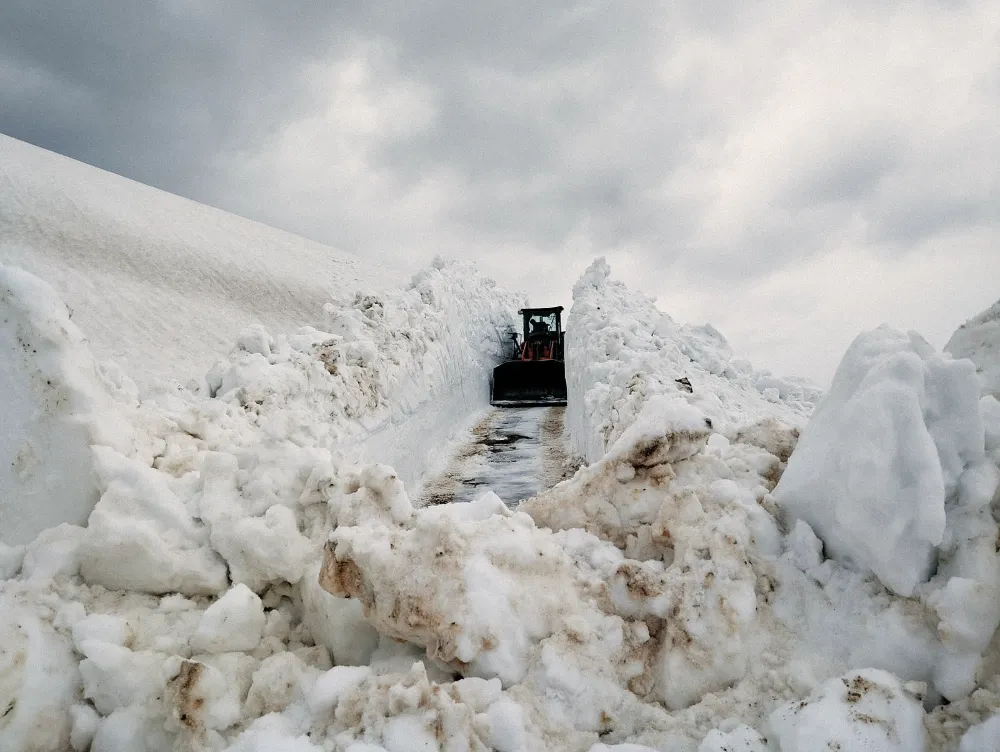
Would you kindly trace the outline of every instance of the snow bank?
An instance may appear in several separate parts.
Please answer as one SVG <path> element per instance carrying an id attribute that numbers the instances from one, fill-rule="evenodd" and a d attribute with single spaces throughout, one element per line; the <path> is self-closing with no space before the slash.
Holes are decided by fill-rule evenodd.
<path id="1" fill-rule="evenodd" d="M 19 513 L 34 503 L 29 521 L 37 527 L 5 538 L 2 553 L 4 656 L 0 683 L 8 708 L 3 749 L 196 749 L 257 744 L 255 733 L 237 739 L 259 715 L 307 705 L 308 687 L 336 658 L 343 662 L 368 662 L 376 651 L 378 635 L 355 608 L 300 580 L 319 569 L 324 541 L 338 517 L 343 488 L 384 485 L 386 494 L 403 486 L 392 470 L 380 465 L 356 471 L 348 458 L 395 459 L 417 477 L 428 455 L 413 449 L 419 436 L 432 441 L 487 403 L 487 375 L 502 345 L 496 333 L 508 326 L 518 301 L 465 265 L 437 262 L 402 291 L 378 296 L 363 293 L 324 308 L 325 331 L 306 327 L 286 337 L 251 327 L 195 391 L 161 383 L 138 398 L 138 390 L 122 374 L 99 367 L 53 291 L 31 275 L 4 266 L 4 379 L 17 399 L 5 408 L 3 425 L 19 425 L 2 448 L 15 459 L 28 441 L 37 450 L 27 471 L 3 478 L 2 499 Z M 86 501 L 67 510 L 66 496 L 53 477 Z M 388 738 L 406 739 L 405 725 L 387 723 Z M 381 434 L 397 434 L 398 442 L 372 441 Z M 393 513 L 408 520 L 409 502 Z"/>
<path id="2" fill-rule="evenodd" d="M 208 376 L 208 393 L 250 414 L 256 426 L 271 439 L 289 441 L 302 445 L 335 445 L 354 459 L 361 458 L 391 464 L 408 483 L 416 480 L 431 460 L 434 448 L 470 413 L 488 406 L 488 394 L 483 375 L 495 366 L 503 351 L 501 332 L 510 327 L 520 299 L 500 289 L 469 265 L 439 260 L 415 277 L 406 289 L 385 294 L 359 293 L 324 307 L 324 330 L 306 327 L 287 337 L 274 337 L 259 329 L 245 332 L 229 363 L 217 365 Z"/>
<path id="3" fill-rule="evenodd" d="M 828 629 L 827 639 L 810 636 L 803 642 L 856 666 L 861 661 L 928 684 L 932 695 L 955 701 L 969 696 L 989 674 L 991 643 L 1000 621 L 1000 557 L 996 545 L 998 528 L 990 507 L 1000 485 L 998 459 L 986 454 L 991 397 L 980 399 L 980 384 L 972 362 L 939 355 L 918 334 L 902 334 L 885 327 L 859 336 L 844 356 L 828 395 L 818 406 L 773 494 L 787 521 L 797 521 L 777 579 L 785 585 L 778 606 L 787 620 L 800 610 L 811 630 Z M 912 601 L 897 600 L 862 583 L 869 572 L 891 592 L 912 597 Z M 814 585 L 800 581 L 795 569 L 805 572 Z M 820 550 L 832 559 L 821 561 Z"/>
<path id="4" fill-rule="evenodd" d="M 111 380 L 90 355 L 85 339 L 50 286 L 19 269 L 0 265 L 0 389 L 4 395 L 3 430 L 0 434 L 0 542 L 10 545 L 27 543 L 44 529 L 62 522 L 84 523 L 99 496 L 89 445 L 102 444 L 130 452 L 132 427 L 122 419 L 110 392 Z"/>
<path id="5" fill-rule="evenodd" d="M 566 423 L 573 449 L 592 463 L 598 460 L 635 419 L 647 398 L 662 394 L 685 398 L 712 420 L 716 430 L 730 438 L 762 421 L 769 421 L 774 440 L 794 447 L 794 438 L 821 392 L 804 380 L 777 378 L 766 372 L 756 372 L 746 361 L 734 358 L 725 337 L 710 325 L 696 326 L 680 325 L 655 307 L 653 300 L 610 279 L 611 269 L 603 259 L 596 260 L 572 289 L 574 301 L 567 325 L 566 359 L 569 396 Z"/>
<path id="6" fill-rule="evenodd" d="M 966 322 L 954 333 L 945 347 L 945 351 L 957 358 L 967 358 L 973 362 L 982 379 L 984 392 L 1000 400 L 1000 300 L 997 303 Z"/>

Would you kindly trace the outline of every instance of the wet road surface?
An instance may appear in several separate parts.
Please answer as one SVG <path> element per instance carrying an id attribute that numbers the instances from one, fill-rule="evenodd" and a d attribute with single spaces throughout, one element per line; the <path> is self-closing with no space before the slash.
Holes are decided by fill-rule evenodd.
<path id="1" fill-rule="evenodd" d="M 493 490 L 508 506 L 514 507 L 519 502 L 553 486 L 570 472 L 564 445 L 563 422 L 565 407 L 533 407 L 529 408 L 499 408 L 490 410 L 474 427 L 442 471 L 426 480 L 421 492 L 421 503 L 426 505 L 444 503 L 470 501 L 487 489 Z"/>

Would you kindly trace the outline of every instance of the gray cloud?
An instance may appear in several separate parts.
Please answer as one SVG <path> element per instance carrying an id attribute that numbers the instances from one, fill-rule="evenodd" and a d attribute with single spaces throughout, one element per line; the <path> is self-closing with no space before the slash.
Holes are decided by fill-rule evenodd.
<path id="1" fill-rule="evenodd" d="M 157 186 L 212 201 L 219 149 L 250 145 L 310 107 L 297 73 L 303 64 L 324 54 L 337 37 L 337 18 L 324 1 L 296 3 L 293 10 L 266 11 L 272 4 L 170 2 L 124 3 L 117 0 L 96 0 L 92 2 L 11 0 L 0 7 L 0 45 L 7 74 L 0 83 L 3 105 L 0 126 L 5 133 Z"/>

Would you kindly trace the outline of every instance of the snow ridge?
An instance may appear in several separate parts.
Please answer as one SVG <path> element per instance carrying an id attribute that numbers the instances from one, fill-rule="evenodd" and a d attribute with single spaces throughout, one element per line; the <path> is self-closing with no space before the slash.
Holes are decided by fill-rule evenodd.
<path id="1" fill-rule="evenodd" d="M 803 379 L 773 377 L 769 372 L 756 372 L 746 360 L 734 359 L 725 337 L 709 324 L 701 326 L 679 325 L 655 307 L 653 300 L 610 279 L 610 268 L 604 259 L 597 259 L 574 286 L 574 302 L 567 328 L 567 367 L 570 398 L 566 421 L 573 448 L 590 462 L 598 461 L 641 411 L 644 402 L 658 393 L 683 397 L 703 411 L 718 431 L 732 438 L 739 428 L 767 418 L 777 419 L 792 427 L 802 427 L 822 391 Z"/>

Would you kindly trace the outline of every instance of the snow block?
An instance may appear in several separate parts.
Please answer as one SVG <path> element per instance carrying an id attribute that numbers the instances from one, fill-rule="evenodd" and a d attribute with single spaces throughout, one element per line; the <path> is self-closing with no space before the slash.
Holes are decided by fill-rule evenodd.
<path id="1" fill-rule="evenodd" d="M 228 587 L 227 565 L 208 545 L 209 531 L 205 526 L 194 520 L 182 502 L 172 491 L 166 474 L 129 459 L 106 447 L 94 447 L 94 454 L 101 484 L 105 491 L 90 517 L 80 552 L 81 575 L 86 582 L 118 590 L 133 590 L 151 593 L 218 594 Z"/>
<path id="2" fill-rule="evenodd" d="M 69 642 L 28 609 L 17 605 L 12 599 L 0 598 L 0 750 L 43 750 L 68 749 L 71 730 L 70 707 L 78 690 L 80 678 Z"/>
<path id="3" fill-rule="evenodd" d="M 254 650 L 260 642 L 266 622 L 266 618 L 260 598 L 243 584 L 237 584 L 203 613 L 196 633 L 192 639 L 192 647 L 196 650 L 212 653 L 241 651 L 246 652 Z"/>
<path id="4" fill-rule="evenodd" d="M 923 725 L 923 709 L 918 699 L 893 675 L 881 670 L 866 669 L 829 680 L 803 701 L 792 703 L 776 710 L 770 717 L 771 730 L 779 752 L 812 752 L 816 750 L 879 750 L 885 752 L 908 752 L 925 749 L 925 733 Z"/>
<path id="5" fill-rule="evenodd" d="M 936 547 L 942 542 L 946 528 L 945 498 L 956 491 L 963 470 L 984 455 L 984 429 L 979 410 L 980 385 L 972 362 L 939 355 L 917 333 L 903 334 L 884 326 L 859 336 L 847 351 L 835 375 L 830 392 L 818 406 L 774 492 L 774 498 L 791 520 L 804 519 L 825 542 L 827 554 L 851 562 L 862 570 L 871 570 L 886 586 L 904 597 L 912 594 L 917 584 L 926 581 L 935 564 Z"/>
<path id="6" fill-rule="evenodd" d="M 70 313 L 49 284 L 18 268 L 0 265 L 0 392 L 3 396 L 0 412 L 0 513 L 4 523 L 0 529 L 0 541 L 9 545 L 25 544 L 46 528 L 62 523 L 83 524 L 99 497 L 89 447 L 93 442 L 128 447 L 132 429 L 117 418 L 97 365 L 81 332 L 70 319 Z"/>

